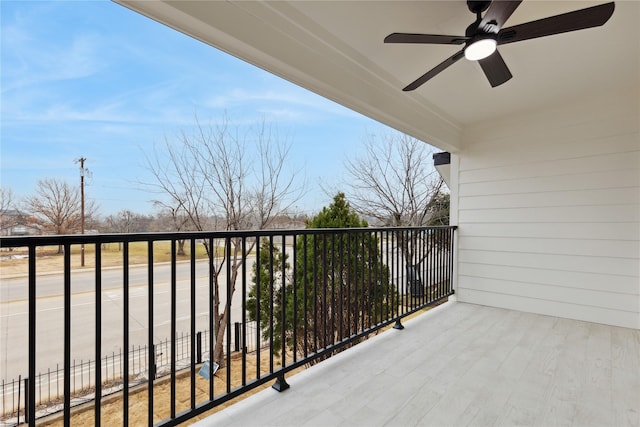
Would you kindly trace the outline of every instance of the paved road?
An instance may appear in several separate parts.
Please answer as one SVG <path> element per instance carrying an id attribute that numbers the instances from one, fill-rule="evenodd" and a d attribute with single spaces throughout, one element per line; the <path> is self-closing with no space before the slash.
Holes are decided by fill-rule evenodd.
<path id="1" fill-rule="evenodd" d="M 0 283 L 0 379 L 9 380 L 27 374 L 28 352 L 28 324 L 27 277 L 2 279 Z M 37 370 L 44 372 L 63 363 L 64 316 L 63 305 L 63 274 L 38 276 L 37 325 Z M 71 331 L 72 358 L 78 361 L 95 360 L 95 273 L 91 271 L 73 271 L 71 285 L 72 290 L 71 305 L 72 324 Z M 123 346 L 123 302 L 122 269 L 103 269 L 102 278 L 102 346 L 103 354 L 120 351 Z M 147 267 L 130 267 L 130 282 L 129 293 L 130 301 L 129 328 L 130 346 L 148 343 L 148 302 Z M 167 263 L 154 266 L 154 315 L 154 340 L 159 341 L 170 337 L 171 268 Z M 177 334 L 190 332 L 191 306 L 189 263 L 179 263 L 176 269 Z M 195 302 L 196 328 L 199 332 L 208 328 L 209 321 L 208 310 L 209 293 L 208 274 L 208 263 L 204 261 L 196 263 L 196 289 Z M 240 299 L 237 294 L 232 309 L 232 322 L 241 320 Z M 226 300 L 226 286 L 221 286 L 220 293 L 221 301 Z M 227 278 L 223 273 L 221 283 Z"/>

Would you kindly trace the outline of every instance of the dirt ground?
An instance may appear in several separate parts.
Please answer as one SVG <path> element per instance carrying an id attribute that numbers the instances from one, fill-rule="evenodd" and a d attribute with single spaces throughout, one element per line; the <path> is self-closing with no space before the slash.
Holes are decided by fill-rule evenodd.
<path id="1" fill-rule="evenodd" d="M 148 384 L 143 384 L 129 391 L 129 426 L 148 426 Z M 170 417 L 170 377 L 158 379 L 154 385 L 154 423 Z M 123 413 L 122 407 L 123 401 L 121 392 L 103 398 L 101 409 L 101 421 L 103 425 L 111 426 L 122 425 Z M 176 387 L 176 413 L 190 408 L 190 390 L 191 384 L 189 372 L 177 376 Z M 90 403 L 72 409 L 71 426 L 82 426 L 95 425 L 94 410 L 94 405 Z M 274 382 L 269 382 L 261 386 L 184 423 L 185 427 L 197 421 L 208 417 L 218 411 L 266 388 L 270 387 Z M 207 401 L 209 397 L 209 381 L 196 374 L 196 402 L 201 403 Z M 232 388 L 241 385 L 242 377 L 241 361 L 237 354 L 232 362 L 231 379 Z M 223 394 L 226 389 L 226 369 L 220 368 L 214 378 L 214 391 L 216 397 Z M 63 426 L 62 414 L 55 414 L 38 422 L 40 426 L 54 427 Z M 256 371 L 255 357 L 247 357 L 246 371 L 248 377 L 253 377 Z M 262 351 L 260 364 L 264 373 L 268 372 L 269 360 L 268 351 Z M 291 376 L 305 368 L 300 368 L 287 375 Z"/>

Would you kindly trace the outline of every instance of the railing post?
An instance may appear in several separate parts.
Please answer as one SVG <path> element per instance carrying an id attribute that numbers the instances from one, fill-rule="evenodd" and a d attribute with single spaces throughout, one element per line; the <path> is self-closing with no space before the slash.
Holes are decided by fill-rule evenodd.
<path id="1" fill-rule="evenodd" d="M 196 335 L 196 363 L 198 364 L 202 363 L 202 332 L 197 332 Z"/>
<path id="2" fill-rule="evenodd" d="M 404 327 L 401 323 L 401 318 L 398 317 L 396 320 L 395 325 L 394 324 L 393 329 L 400 330 L 404 329 Z"/>
<path id="3" fill-rule="evenodd" d="M 279 392 L 281 392 L 290 388 L 290 386 L 286 381 L 284 374 L 280 374 L 277 378 L 275 382 L 271 387 Z"/>

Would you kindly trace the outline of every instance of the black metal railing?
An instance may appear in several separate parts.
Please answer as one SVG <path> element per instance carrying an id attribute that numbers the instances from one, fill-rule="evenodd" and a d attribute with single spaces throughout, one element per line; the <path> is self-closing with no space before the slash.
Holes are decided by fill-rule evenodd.
<path id="1" fill-rule="evenodd" d="M 286 374 L 304 365 L 316 363 L 359 342 L 389 324 L 402 329 L 401 318 L 448 298 L 454 292 L 452 283 L 454 227 L 410 228 L 325 229 L 145 234 L 10 237 L 1 239 L 0 248 L 27 248 L 28 276 L 22 286 L 26 286 L 28 348 L 12 348 L 26 364 L 20 378 L 25 380 L 23 421 L 35 426 L 39 401 L 35 383 L 37 372 L 49 370 L 57 354 L 62 364 L 62 418 L 69 425 L 74 391 L 74 359 L 89 352 L 92 360 L 103 360 L 115 347 L 156 346 L 160 335 L 168 338 L 169 345 L 163 354 L 168 364 L 167 381 L 149 374 L 145 387 L 132 391 L 130 379 L 136 368 L 128 356 L 119 359 L 122 383 L 119 420 L 103 419 L 102 397 L 113 390 L 107 390 L 109 378 L 104 369 L 89 369 L 94 390 L 92 424 L 129 424 L 132 399 L 143 399 L 149 425 L 177 425 L 272 380 L 276 389 L 287 389 Z M 49 245 L 63 248 L 60 275 L 39 275 L 38 252 Z M 92 270 L 73 267 L 71 254 L 76 245 L 84 245 L 93 256 Z M 121 250 L 117 267 L 103 266 L 103 247 L 116 242 Z M 214 331 L 202 350 L 196 331 Z M 158 352 L 149 350 L 145 366 L 155 366 Z M 257 333 L 251 338 L 247 326 L 252 321 L 257 323 Z M 202 366 L 214 366 L 215 361 L 220 367 L 217 372 L 202 372 Z M 186 363 L 177 363 L 186 344 L 188 356 Z M 61 330 L 62 340 L 49 340 L 43 335 L 55 336 L 55 330 Z M 201 365 L 201 353 L 207 353 L 211 363 Z M 178 246 L 188 248 L 187 256 L 178 255 Z M 136 265 L 141 251 L 144 258 L 142 265 Z M 18 286 L 3 279 L 2 286 Z M 50 308 L 58 300 L 60 311 Z M 186 333 L 188 343 L 178 343 Z"/>

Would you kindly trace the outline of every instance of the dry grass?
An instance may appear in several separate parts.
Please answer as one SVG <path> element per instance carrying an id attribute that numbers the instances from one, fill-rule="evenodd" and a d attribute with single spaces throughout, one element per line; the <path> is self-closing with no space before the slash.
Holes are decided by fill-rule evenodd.
<path id="1" fill-rule="evenodd" d="M 64 265 L 63 255 L 58 253 L 58 246 L 38 247 L 36 252 L 37 260 L 37 273 L 62 272 Z M 85 245 L 85 266 L 81 267 L 81 245 L 71 245 L 71 268 L 75 270 L 90 269 L 95 267 L 95 259 L 96 245 Z M 102 244 L 101 253 L 102 267 L 109 267 L 122 266 L 123 262 L 122 244 L 114 243 Z M 0 277 L 4 277 L 16 275 L 26 275 L 29 271 L 26 257 L 17 259 L 0 259 Z M 148 264 L 148 242 L 130 242 L 129 247 L 129 265 Z M 154 263 L 167 262 L 171 260 L 171 247 L 170 242 L 163 241 L 153 243 Z M 4 251 L 0 253 L 3 257 L 8 255 L 23 256 L 28 253 L 26 248 L 15 248 L 11 251 Z M 202 259 L 207 257 L 204 245 L 196 244 L 196 259 Z M 189 260 L 191 255 L 190 250 L 190 245 L 185 243 L 185 255 L 176 256 L 178 261 Z M 217 255 L 221 255 L 222 248 L 217 248 Z"/>
<path id="2" fill-rule="evenodd" d="M 143 384 L 130 390 L 129 401 L 129 426 L 148 425 L 148 384 Z M 170 417 L 170 377 L 165 377 L 156 381 L 154 385 L 154 424 Z M 101 406 L 101 421 L 103 425 L 123 425 L 123 404 L 122 393 L 120 392 L 104 399 Z M 176 385 L 176 413 L 190 409 L 190 399 L 191 381 L 188 371 L 177 376 Z M 82 426 L 95 425 L 94 405 L 90 403 L 72 409 L 71 425 Z M 269 382 L 182 424 L 188 426 L 217 412 L 251 395 L 271 386 L 273 382 Z M 242 371 L 240 354 L 236 354 L 232 360 L 231 367 L 231 388 L 242 385 Z M 201 403 L 209 400 L 209 381 L 196 374 L 196 402 Z M 214 389 L 216 398 L 226 392 L 226 369 L 219 369 L 214 378 Z M 62 414 L 56 414 L 39 421 L 38 425 L 56 427 L 63 425 Z M 269 367 L 269 351 L 262 351 L 260 364 L 262 375 L 267 374 Z M 247 375 L 256 374 L 256 358 L 248 356 L 246 365 Z M 287 375 L 291 376 L 305 368 L 298 368 Z M 274 360 L 274 368 L 280 367 L 278 363 Z"/>

